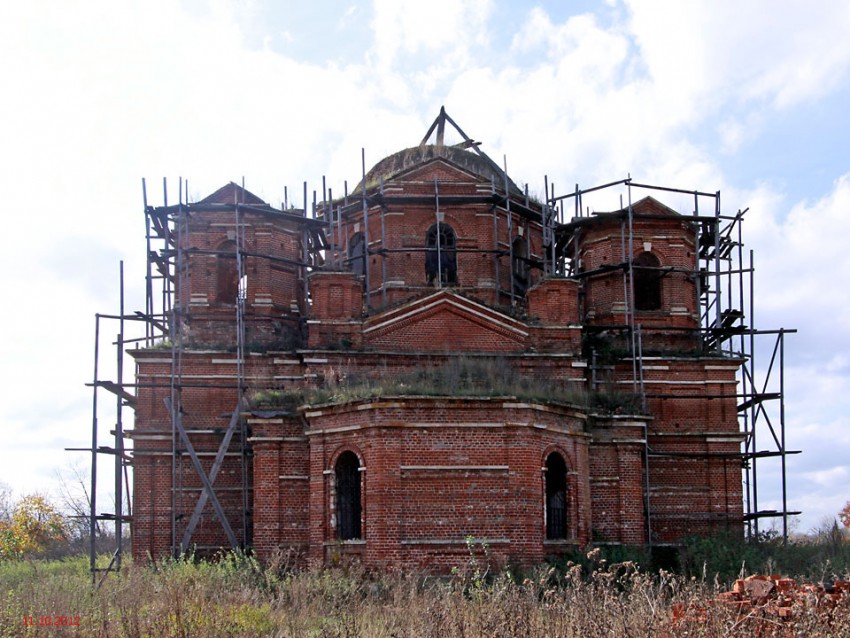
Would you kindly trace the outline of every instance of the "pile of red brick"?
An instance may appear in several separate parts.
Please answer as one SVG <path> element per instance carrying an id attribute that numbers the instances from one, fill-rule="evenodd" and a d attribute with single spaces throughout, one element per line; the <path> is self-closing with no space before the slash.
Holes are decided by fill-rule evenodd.
<path id="1" fill-rule="evenodd" d="M 736 625 L 745 626 L 754 631 L 754 635 L 775 635 L 768 628 L 776 629 L 783 626 L 790 629 L 794 624 L 794 620 L 805 614 L 814 613 L 831 615 L 834 608 L 842 600 L 850 600 L 850 581 L 843 580 L 827 581 L 820 584 L 801 584 L 793 579 L 774 575 L 754 575 L 736 581 L 731 591 L 720 593 L 705 606 L 693 603 L 672 605 L 673 627 L 694 623 L 705 623 L 708 619 L 710 607 L 724 606 L 737 614 Z"/>

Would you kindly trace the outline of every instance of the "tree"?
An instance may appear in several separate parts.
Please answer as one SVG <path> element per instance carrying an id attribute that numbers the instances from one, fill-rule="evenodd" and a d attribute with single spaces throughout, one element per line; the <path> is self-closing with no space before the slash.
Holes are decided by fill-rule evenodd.
<path id="1" fill-rule="evenodd" d="M 91 499 L 87 485 L 87 476 L 88 468 L 83 467 L 80 463 L 68 463 L 61 470 L 56 470 L 55 475 L 59 485 L 59 504 L 68 516 L 69 523 L 73 537 L 78 540 L 88 541 L 91 532 L 90 525 Z M 100 522 L 95 520 L 95 534 L 98 538 L 106 534 Z"/>
<path id="2" fill-rule="evenodd" d="M 43 495 L 31 494 L 16 502 L 7 520 L 0 520 L 0 559 L 19 558 L 36 555 L 45 551 L 57 543 L 67 541 L 69 534 L 69 527 L 66 519 Z"/>
<path id="3" fill-rule="evenodd" d="M 90 526 L 91 498 L 89 487 L 89 468 L 78 462 L 68 463 L 60 470 L 56 470 L 55 477 L 59 485 L 56 503 L 65 514 L 70 534 L 69 542 L 63 547 L 56 549 L 61 551 L 53 552 L 53 556 L 87 553 L 90 549 L 92 530 Z M 108 525 L 104 525 L 100 520 L 95 520 L 94 525 L 96 553 L 113 553 L 116 547 L 114 534 Z"/>
<path id="4" fill-rule="evenodd" d="M 844 505 L 844 506 L 839 512 L 838 516 L 844 526 L 850 528 L 850 501 Z"/>

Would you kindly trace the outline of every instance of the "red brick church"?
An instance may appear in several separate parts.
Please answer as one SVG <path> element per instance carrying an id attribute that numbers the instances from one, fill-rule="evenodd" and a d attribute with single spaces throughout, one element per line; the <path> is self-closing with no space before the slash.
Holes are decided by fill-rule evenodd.
<path id="1" fill-rule="evenodd" d="M 235 546 L 253 548 L 261 557 L 287 550 L 316 564 L 355 559 L 369 566 L 446 567 L 463 561 L 471 537 L 497 559 L 526 565 L 591 543 L 665 546 L 690 535 L 743 530 L 742 466 L 736 378 L 741 362 L 701 320 L 705 297 L 716 292 L 716 281 L 702 264 L 718 230 L 712 216 L 673 210 L 650 195 L 605 213 L 565 215 L 562 200 L 530 197 L 442 111 L 421 143 L 381 160 L 341 197 L 324 191 L 302 208 L 272 206 L 232 183 L 201 200 L 147 208 L 151 234 L 164 248 L 148 250 L 165 290 L 161 339 L 131 351 L 137 366 L 137 397 L 133 444 L 132 548 L 135 558 Z M 446 143 L 447 126 L 461 141 Z"/>

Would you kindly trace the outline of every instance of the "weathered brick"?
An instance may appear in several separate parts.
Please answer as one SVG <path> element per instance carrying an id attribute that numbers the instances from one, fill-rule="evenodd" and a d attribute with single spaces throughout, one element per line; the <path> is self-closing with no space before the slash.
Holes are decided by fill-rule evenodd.
<path id="1" fill-rule="evenodd" d="M 598 415 L 580 398 L 576 404 L 497 397 L 390 396 L 248 412 L 225 458 L 214 487 L 238 540 L 266 556 L 283 547 L 319 564 L 354 558 L 370 565 L 445 568 L 468 560 L 467 537 L 487 544 L 490 558 L 527 564 L 595 541 L 626 544 L 676 541 L 686 534 L 742 529 L 740 438 L 736 415 L 736 359 L 698 354 L 698 305 L 695 278 L 695 230 L 687 220 L 647 198 L 634 206 L 632 254 L 651 252 L 667 270 L 659 285 L 657 308 L 635 311 L 642 334 L 647 415 L 631 415 L 626 405 Z M 631 359 L 623 358 L 625 317 L 622 222 L 613 215 L 584 223 L 576 248 L 581 271 L 597 273 L 574 279 L 542 276 L 543 238 L 539 206 L 513 191 L 509 225 L 502 186 L 438 157 L 412 168 L 368 188 L 368 280 L 345 265 L 344 246 L 366 228 L 362 204 L 350 204 L 329 238 L 325 270 L 300 268 L 307 218 L 276 212 L 256 202 L 242 214 L 247 279 L 244 378 L 247 392 L 344 386 L 351 378 L 379 383 L 425 367 L 437 368 L 457 357 L 495 358 L 519 375 L 580 393 L 630 394 L 634 383 Z M 187 226 L 186 277 L 177 279 L 176 303 L 182 303 L 181 418 L 207 472 L 237 403 L 236 304 L 220 293 L 234 282 L 224 250 L 234 249 L 235 211 L 214 197 L 194 211 Z M 201 484 L 186 454 L 173 454 L 171 416 L 164 400 L 171 398 L 173 363 L 170 349 L 135 350 L 139 386 L 134 441 L 134 491 L 133 550 L 136 558 L 165 554 L 179 538 L 200 494 Z M 439 219 L 454 228 L 458 283 L 438 288 L 426 284 L 426 235 L 436 222 L 435 187 L 441 196 Z M 361 539 L 341 541 L 336 462 L 347 451 L 359 459 Z M 565 538 L 547 539 L 546 461 L 555 453 L 565 462 Z M 192 541 L 212 548 L 227 543 L 209 503 Z M 510 247 L 523 246 L 534 266 L 512 296 Z"/>

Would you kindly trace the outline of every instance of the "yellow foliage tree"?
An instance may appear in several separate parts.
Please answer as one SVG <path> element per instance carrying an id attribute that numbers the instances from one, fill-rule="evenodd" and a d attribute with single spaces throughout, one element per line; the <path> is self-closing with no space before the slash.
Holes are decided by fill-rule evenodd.
<path id="1" fill-rule="evenodd" d="M 53 544 L 67 539 L 69 532 L 68 522 L 44 496 L 33 494 L 24 497 L 15 504 L 7 521 L 0 520 L 0 559 L 20 558 L 37 554 L 44 551 Z"/>
<path id="2" fill-rule="evenodd" d="M 844 506 L 840 511 L 838 515 L 844 526 L 850 528 L 850 501 L 844 505 Z"/>

